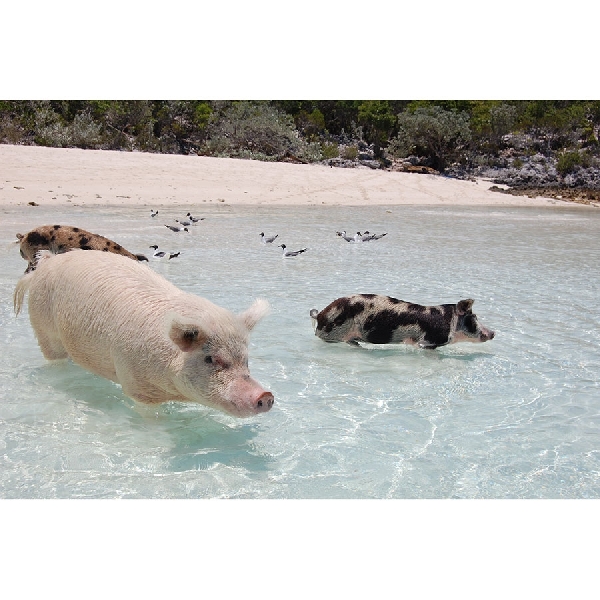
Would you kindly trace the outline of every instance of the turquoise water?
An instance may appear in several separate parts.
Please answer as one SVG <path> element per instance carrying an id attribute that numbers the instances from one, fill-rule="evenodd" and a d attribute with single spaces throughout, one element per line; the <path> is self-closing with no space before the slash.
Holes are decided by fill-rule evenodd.
<path id="1" fill-rule="evenodd" d="M 0 224 L 0 388 L 0 498 L 600 498 L 600 301 L 600 212 L 576 208 L 316 207 L 246 207 L 203 205 L 159 208 L 159 216 L 152 220 L 149 208 L 22 207 L 2 209 Z M 205 407 L 168 403 L 154 415 L 141 415 L 117 385 L 92 375 L 70 362 L 47 363 L 37 345 L 26 310 L 16 319 L 12 309 L 12 292 L 26 265 L 13 241 L 16 234 L 49 223 L 73 224 L 116 240 L 132 252 L 151 254 L 150 244 L 182 255 L 169 263 L 153 262 L 151 266 L 181 288 L 238 312 L 258 297 L 268 298 L 273 310 L 253 331 L 250 348 L 251 374 L 276 396 L 272 411 L 251 419 L 238 420 Z M 459 344 L 428 352 L 409 347 L 356 347 L 324 343 L 314 336 L 309 311 L 323 308 L 336 297 L 359 292 L 386 294 L 421 304 L 447 303 L 474 297 L 474 310 L 484 324 L 497 332 L 494 340 L 484 344 Z M 340 229 L 389 233 L 384 239 L 366 244 L 349 244 L 334 234 Z M 292 250 L 307 246 L 309 251 L 294 259 L 281 259 L 280 248 L 260 244 L 258 233 L 275 234 Z M 171 233 L 165 226 L 188 213 L 207 218 L 187 233 Z"/>

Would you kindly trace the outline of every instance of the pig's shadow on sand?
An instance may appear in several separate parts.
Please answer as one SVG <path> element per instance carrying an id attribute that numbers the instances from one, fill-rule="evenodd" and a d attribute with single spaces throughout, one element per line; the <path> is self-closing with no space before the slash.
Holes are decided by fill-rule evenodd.
<path id="1" fill-rule="evenodd" d="M 125 431 L 131 430 L 133 437 L 144 439 L 164 440 L 164 458 L 172 471 L 204 470 L 219 463 L 255 471 L 267 471 L 273 458 L 262 452 L 254 440 L 261 424 L 255 419 L 237 419 L 223 415 L 200 405 L 190 405 L 175 402 L 162 404 L 154 411 L 138 410 L 135 402 L 123 394 L 121 387 L 103 378 L 90 373 L 67 360 L 47 364 L 36 370 L 36 377 L 50 388 L 65 395 L 67 401 L 81 403 L 86 413 Z M 137 445 L 141 442 L 137 440 L 131 443 Z"/>

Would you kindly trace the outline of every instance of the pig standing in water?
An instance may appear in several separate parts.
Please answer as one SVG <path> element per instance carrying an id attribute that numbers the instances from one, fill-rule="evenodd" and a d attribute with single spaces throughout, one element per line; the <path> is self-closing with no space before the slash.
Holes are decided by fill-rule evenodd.
<path id="1" fill-rule="evenodd" d="M 15 288 L 14 303 L 16 315 L 20 312 L 25 294 L 29 292 L 29 312 L 31 323 L 44 356 L 50 360 L 70 357 L 76 363 L 94 373 L 120 384 L 125 394 L 138 402 L 152 404 L 175 400 L 198 402 L 221 410 L 237 417 L 246 417 L 268 411 L 274 403 L 274 397 L 249 376 L 247 350 L 249 333 L 268 310 L 267 301 L 259 300 L 238 316 L 202 298 L 183 292 L 146 266 L 121 255 L 93 250 L 89 251 L 73 250 L 67 253 L 43 257 L 34 271 L 22 277 Z"/>
<path id="2" fill-rule="evenodd" d="M 495 333 L 481 325 L 472 310 L 473 299 L 462 300 L 456 304 L 447 304 L 435 306 L 424 306 L 406 302 L 390 297 L 372 294 L 359 294 L 336 299 L 320 312 L 315 309 L 310 310 L 310 315 L 316 322 L 315 335 L 327 342 L 345 342 L 356 345 L 361 341 L 376 344 L 398 343 L 415 344 L 422 348 L 434 349 L 440 346 L 464 341 L 483 342 L 493 339 Z"/>
<path id="3" fill-rule="evenodd" d="M 120 245 L 100 235 L 89 232 L 77 227 L 58 225 L 45 225 L 32 230 L 24 235 L 17 232 L 16 236 L 20 244 L 20 255 L 29 262 L 25 273 L 35 270 L 38 258 L 38 253 L 43 250 L 48 250 L 54 254 L 64 253 L 74 248 L 79 248 L 83 250 L 99 250 L 124 255 L 134 260 L 149 261 L 143 254 L 132 254 Z"/>

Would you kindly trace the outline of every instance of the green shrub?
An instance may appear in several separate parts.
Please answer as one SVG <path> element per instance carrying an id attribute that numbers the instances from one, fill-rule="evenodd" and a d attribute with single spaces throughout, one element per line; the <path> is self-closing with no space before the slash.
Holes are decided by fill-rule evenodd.
<path id="1" fill-rule="evenodd" d="M 557 172 L 563 177 L 572 172 L 579 166 L 586 167 L 590 165 L 590 160 L 588 155 L 575 151 L 562 152 L 558 157 L 556 167 Z"/>
<path id="2" fill-rule="evenodd" d="M 63 147 L 66 138 L 65 129 L 58 114 L 53 109 L 48 106 L 41 106 L 35 113 L 33 126 L 35 143 L 42 146 L 59 147 Z"/>
<path id="3" fill-rule="evenodd" d="M 309 113 L 305 110 L 301 110 L 294 118 L 297 128 L 303 135 L 307 139 L 311 141 L 316 141 L 325 130 L 325 119 L 323 113 L 316 108 Z"/>
<path id="4" fill-rule="evenodd" d="M 515 124 L 517 117 L 517 110 L 515 106 L 507 103 L 502 103 L 491 107 L 490 112 L 490 121 L 491 135 L 497 140 L 511 131 Z"/>
<path id="5" fill-rule="evenodd" d="M 195 126 L 202 131 L 206 128 L 210 120 L 212 113 L 212 109 L 209 104 L 205 102 L 200 102 L 194 109 L 193 121 Z"/>
<path id="6" fill-rule="evenodd" d="M 343 149 L 341 157 L 345 159 L 348 160 L 355 160 L 358 156 L 358 147 L 356 146 L 347 146 Z"/>
<path id="7" fill-rule="evenodd" d="M 95 121 L 89 112 L 84 112 L 76 115 L 72 123 L 67 128 L 67 136 L 69 141 L 69 145 L 81 148 L 98 148 L 102 145 L 101 125 Z"/>
<path id="8" fill-rule="evenodd" d="M 471 139 L 468 113 L 454 110 L 447 110 L 439 106 L 417 107 L 413 112 L 406 111 L 398 115 L 398 136 L 392 139 L 387 149 L 388 153 L 396 158 L 404 158 L 412 154 L 428 158 L 435 169 L 442 171 L 449 162 L 462 158 Z"/>
<path id="9" fill-rule="evenodd" d="M 13 144 L 18 144 L 23 142 L 26 138 L 26 133 L 24 129 L 16 119 L 12 119 L 8 116 L 4 115 L 0 120 L 0 143 Z"/>
<path id="10" fill-rule="evenodd" d="M 329 143 L 325 142 L 320 145 L 321 151 L 322 159 L 330 159 L 339 157 L 339 146 L 335 143 Z"/>
<path id="11" fill-rule="evenodd" d="M 88 111 L 76 115 L 71 123 L 65 123 L 61 117 L 50 107 L 43 107 L 35 113 L 35 141 L 38 145 L 56 147 L 67 147 L 98 148 L 102 145 L 101 125 L 95 121 Z"/>
<path id="12" fill-rule="evenodd" d="M 389 135 L 393 128 L 396 122 L 396 118 L 388 101 L 375 101 L 371 100 L 362 102 L 358 107 L 358 122 L 364 129 L 365 141 L 380 146 L 387 142 Z"/>
<path id="13" fill-rule="evenodd" d="M 290 159 L 308 162 L 320 160 L 322 152 L 318 143 L 308 143 L 301 139 L 291 117 L 265 102 L 236 101 L 231 103 L 226 103 L 217 114 L 213 113 L 206 132 L 207 136 L 202 149 L 204 154 L 227 157 L 254 158 L 260 160 L 279 160 Z"/>

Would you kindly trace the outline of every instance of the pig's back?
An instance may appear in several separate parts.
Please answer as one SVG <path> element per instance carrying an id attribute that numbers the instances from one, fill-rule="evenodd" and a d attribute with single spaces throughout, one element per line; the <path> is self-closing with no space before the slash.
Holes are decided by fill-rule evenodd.
<path id="1" fill-rule="evenodd" d="M 117 346 L 129 345 L 132 349 L 141 344 L 168 344 L 164 332 L 164 320 L 167 312 L 185 307 L 185 311 L 201 308 L 207 301 L 181 291 L 149 267 L 121 255 L 93 250 L 74 250 L 69 252 L 44 258 L 34 273 L 29 287 L 29 316 L 40 326 L 52 327 L 62 340 L 71 355 L 76 347 L 82 350 L 87 345 L 93 346 L 99 354 L 110 352 Z"/>
<path id="2" fill-rule="evenodd" d="M 83 296 L 101 290 L 110 290 L 114 298 L 128 297 L 132 289 L 142 291 L 150 295 L 171 296 L 181 293 L 176 287 L 146 265 L 133 261 L 122 255 L 96 250 L 76 250 L 65 253 L 47 257 L 40 261 L 38 279 L 47 281 L 58 290 L 65 292 L 82 292 Z"/>

